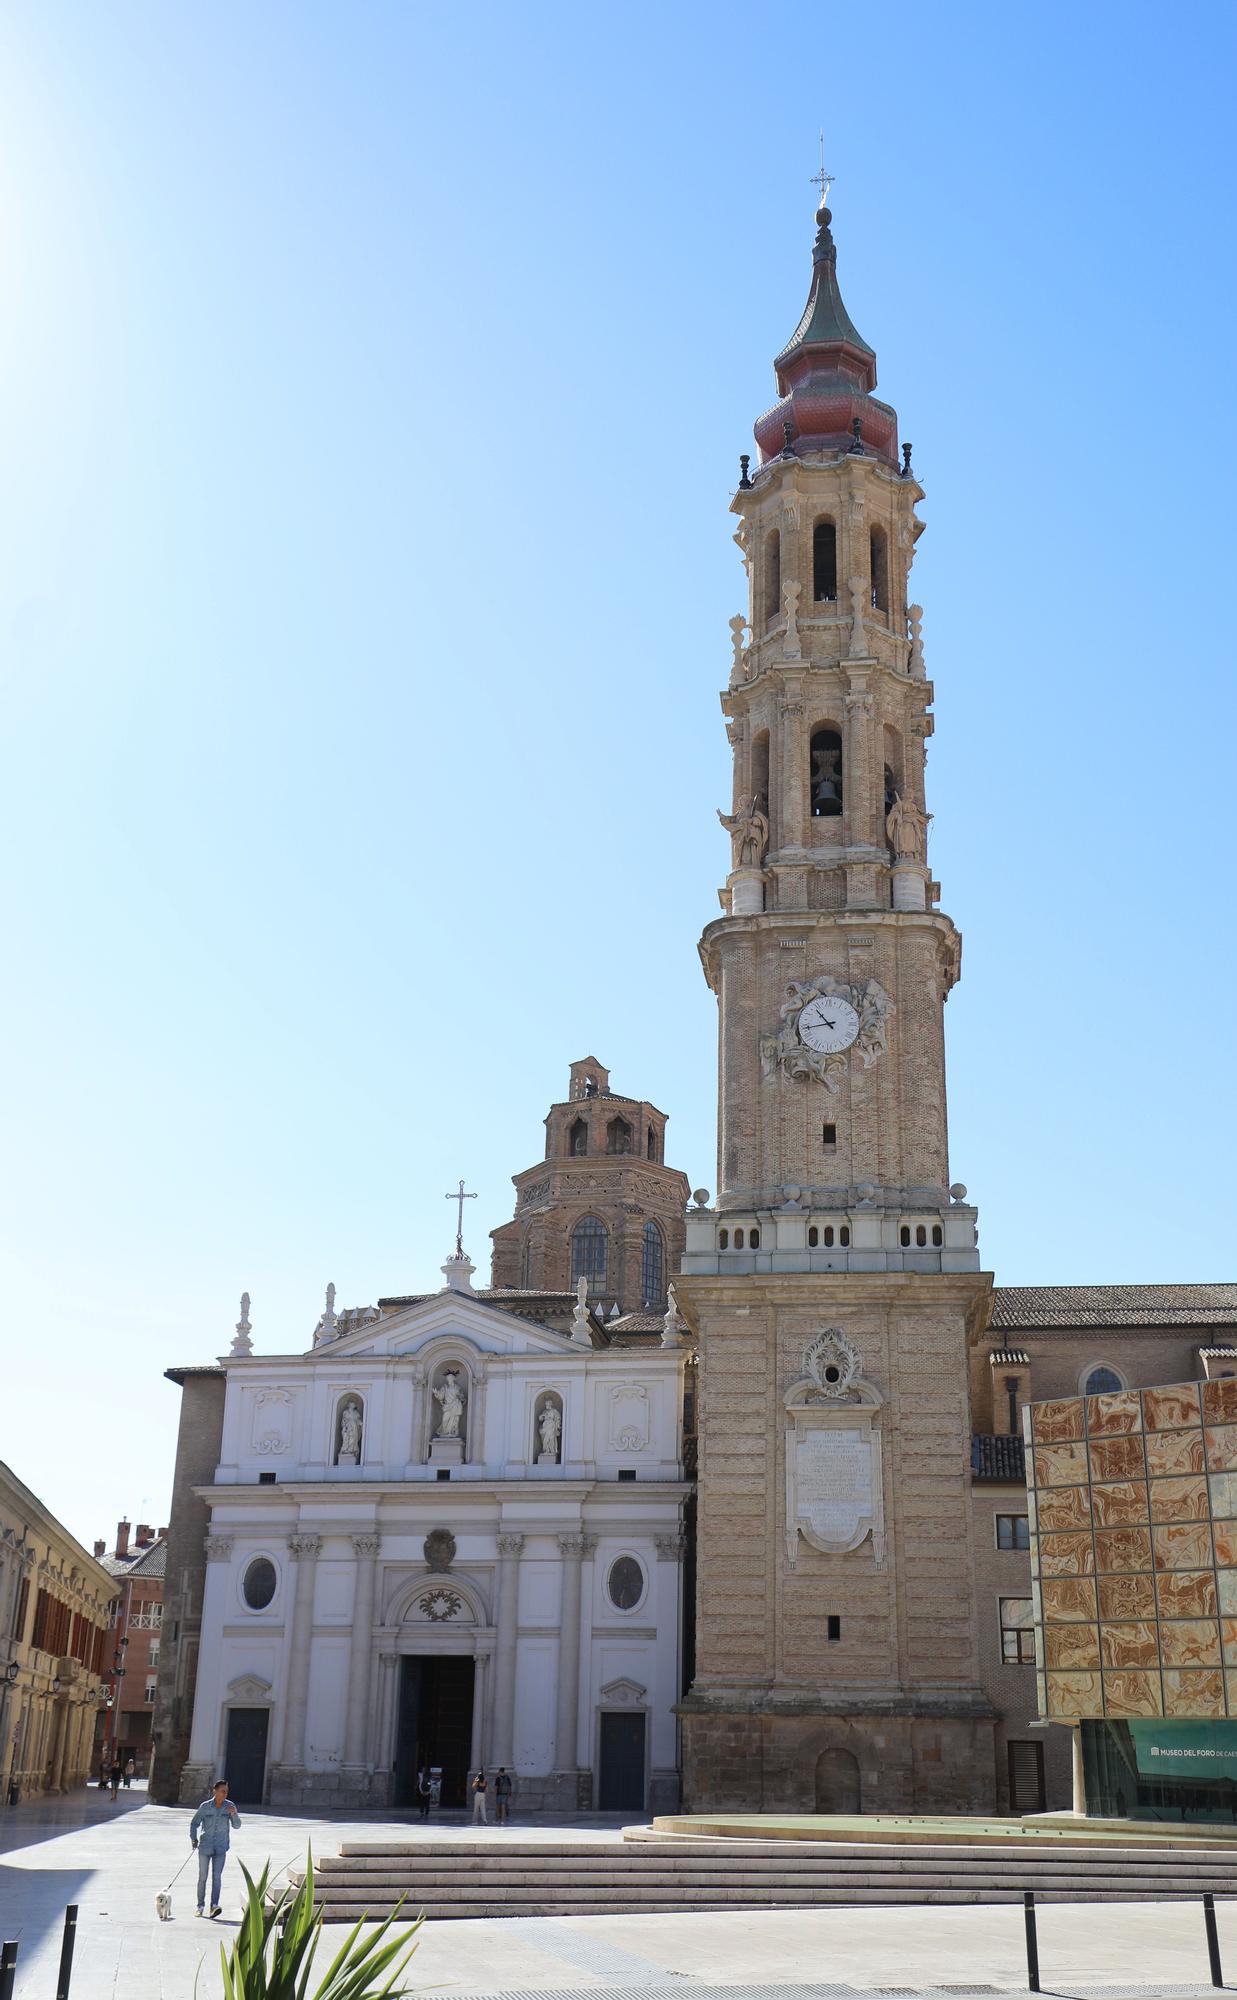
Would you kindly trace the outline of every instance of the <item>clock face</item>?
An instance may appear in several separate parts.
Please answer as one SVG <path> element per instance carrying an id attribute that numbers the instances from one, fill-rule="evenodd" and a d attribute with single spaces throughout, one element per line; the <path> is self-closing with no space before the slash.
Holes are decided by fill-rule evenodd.
<path id="1" fill-rule="evenodd" d="M 821 996 L 808 1003 L 801 1011 L 798 1021 L 798 1033 L 803 1044 L 815 1053 L 828 1054 L 845 1050 L 856 1040 L 860 1025 L 859 1017 L 854 1007 L 845 999 Z"/>

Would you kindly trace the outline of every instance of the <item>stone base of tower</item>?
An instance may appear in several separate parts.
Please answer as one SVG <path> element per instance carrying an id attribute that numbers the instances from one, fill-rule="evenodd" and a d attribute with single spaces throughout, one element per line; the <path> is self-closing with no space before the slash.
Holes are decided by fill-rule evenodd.
<path id="1" fill-rule="evenodd" d="M 690 1695 L 681 1707 L 684 1812 L 704 1812 L 991 1814 L 996 1808 L 996 1718 L 990 1714 L 839 1713 L 804 1702 L 792 1712 L 757 1712 L 744 1707 L 698 1706 Z"/>

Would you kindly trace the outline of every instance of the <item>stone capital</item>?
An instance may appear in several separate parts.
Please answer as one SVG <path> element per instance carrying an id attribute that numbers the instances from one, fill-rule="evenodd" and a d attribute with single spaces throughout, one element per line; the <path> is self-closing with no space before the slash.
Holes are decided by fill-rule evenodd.
<path id="1" fill-rule="evenodd" d="M 381 1547 L 381 1536 L 377 1533 L 359 1533 L 351 1537 L 353 1547 L 358 1559 L 372 1559 L 376 1557 Z"/>
<path id="2" fill-rule="evenodd" d="M 525 1536 L 521 1533 L 502 1533 L 497 1536 L 497 1545 L 499 1556 L 506 1558 L 518 1557 L 524 1545 Z"/>
<path id="3" fill-rule="evenodd" d="M 294 1533 L 287 1536 L 287 1547 L 294 1561 L 306 1560 L 314 1561 L 320 1552 L 323 1538 L 319 1535 L 306 1533 Z"/>
<path id="4" fill-rule="evenodd" d="M 234 1543 L 234 1537 L 208 1534 L 203 1543 L 207 1562 L 220 1561 L 227 1561 L 231 1559 Z"/>
<path id="5" fill-rule="evenodd" d="M 671 1534 L 659 1533 L 654 1536 L 657 1559 L 660 1562 L 682 1561 L 686 1548 L 686 1537 L 680 1533 Z"/>
<path id="6" fill-rule="evenodd" d="M 556 1536 L 557 1543 L 564 1560 L 580 1560 L 593 1554 L 597 1548 L 598 1536 L 580 1533 L 566 1533 Z"/>

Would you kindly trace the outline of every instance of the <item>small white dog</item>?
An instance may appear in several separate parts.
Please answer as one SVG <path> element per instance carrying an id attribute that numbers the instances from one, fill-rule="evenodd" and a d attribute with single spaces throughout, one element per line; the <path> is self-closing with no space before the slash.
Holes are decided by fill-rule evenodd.
<path id="1" fill-rule="evenodd" d="M 162 1921 L 170 1921 L 172 1917 L 172 1897 L 169 1889 L 158 1893 L 156 1897 L 156 1907 L 158 1918 Z"/>

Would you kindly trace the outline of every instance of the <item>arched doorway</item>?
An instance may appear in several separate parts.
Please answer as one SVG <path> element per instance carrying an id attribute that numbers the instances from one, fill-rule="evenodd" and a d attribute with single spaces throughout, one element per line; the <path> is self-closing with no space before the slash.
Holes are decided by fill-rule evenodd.
<path id="1" fill-rule="evenodd" d="M 861 1785 L 859 1764 L 854 1754 L 843 1748 L 824 1750 L 817 1758 L 815 1769 L 815 1810 L 818 1814 L 855 1815 L 861 1811 Z"/>

